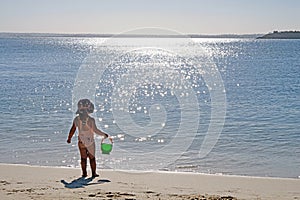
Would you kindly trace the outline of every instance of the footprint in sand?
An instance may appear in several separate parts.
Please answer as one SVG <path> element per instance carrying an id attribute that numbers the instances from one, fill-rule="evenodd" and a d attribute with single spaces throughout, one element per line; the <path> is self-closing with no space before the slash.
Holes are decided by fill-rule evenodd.
<path id="1" fill-rule="evenodd" d="M 1 181 L 0 182 L 2 185 L 7 185 L 12 184 L 4 180 L 3 180 Z"/>
<path id="2" fill-rule="evenodd" d="M 88 197 L 97 197 L 106 198 L 119 199 L 119 198 L 127 200 L 136 200 L 135 196 L 137 195 L 130 193 L 113 192 L 107 192 L 105 193 L 99 192 L 96 194 L 93 193 L 88 195 Z"/>

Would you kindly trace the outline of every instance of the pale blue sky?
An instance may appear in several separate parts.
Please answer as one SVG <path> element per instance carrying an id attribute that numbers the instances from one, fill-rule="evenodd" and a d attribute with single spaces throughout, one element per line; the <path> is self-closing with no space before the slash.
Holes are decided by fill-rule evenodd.
<path id="1" fill-rule="evenodd" d="M 171 29 L 184 33 L 215 34 L 219 34 L 234 33 L 238 34 L 255 33 L 266 33 L 275 30 L 300 30 L 300 0 L 0 0 L 0 32 L 29 32 L 64 33 L 118 33 L 141 27 L 157 27 Z"/>

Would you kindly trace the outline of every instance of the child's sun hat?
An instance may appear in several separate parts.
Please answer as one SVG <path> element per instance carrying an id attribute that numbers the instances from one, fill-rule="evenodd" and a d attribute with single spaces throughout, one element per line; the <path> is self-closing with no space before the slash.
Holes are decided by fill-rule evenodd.
<path id="1" fill-rule="evenodd" d="M 86 111 L 89 113 L 93 113 L 94 111 L 94 104 L 88 99 L 82 99 L 80 100 L 79 100 L 77 105 L 78 107 L 78 111 L 77 109 L 76 114 L 80 114 L 81 112 Z"/>

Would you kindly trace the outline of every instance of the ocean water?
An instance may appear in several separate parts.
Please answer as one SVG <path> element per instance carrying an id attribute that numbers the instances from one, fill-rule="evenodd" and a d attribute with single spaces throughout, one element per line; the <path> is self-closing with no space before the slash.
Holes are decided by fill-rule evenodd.
<path id="1" fill-rule="evenodd" d="M 80 156 L 77 147 L 77 137 L 73 137 L 72 144 L 67 144 L 66 140 L 76 111 L 76 102 L 79 98 L 90 97 L 95 104 L 95 111 L 92 115 L 96 120 L 98 128 L 110 134 L 114 139 L 113 152 L 109 155 L 102 155 L 100 149 L 100 137 L 96 136 L 97 146 L 96 156 L 98 168 L 137 170 L 163 170 L 229 174 L 253 176 L 289 177 L 297 178 L 300 173 L 300 40 L 213 39 L 151 38 L 133 38 L 45 37 L 8 35 L 0 37 L 0 80 L 1 84 L 0 109 L 0 162 L 48 166 L 60 166 L 79 167 Z"/>

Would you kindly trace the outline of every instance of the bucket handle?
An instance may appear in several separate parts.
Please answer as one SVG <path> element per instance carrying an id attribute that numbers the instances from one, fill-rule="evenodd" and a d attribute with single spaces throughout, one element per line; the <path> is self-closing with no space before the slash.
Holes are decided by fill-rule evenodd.
<path id="1" fill-rule="evenodd" d="M 113 144 L 113 139 L 111 137 L 107 137 L 110 141 L 111 144 Z M 106 138 L 102 138 L 101 143 L 102 144 Z"/>

